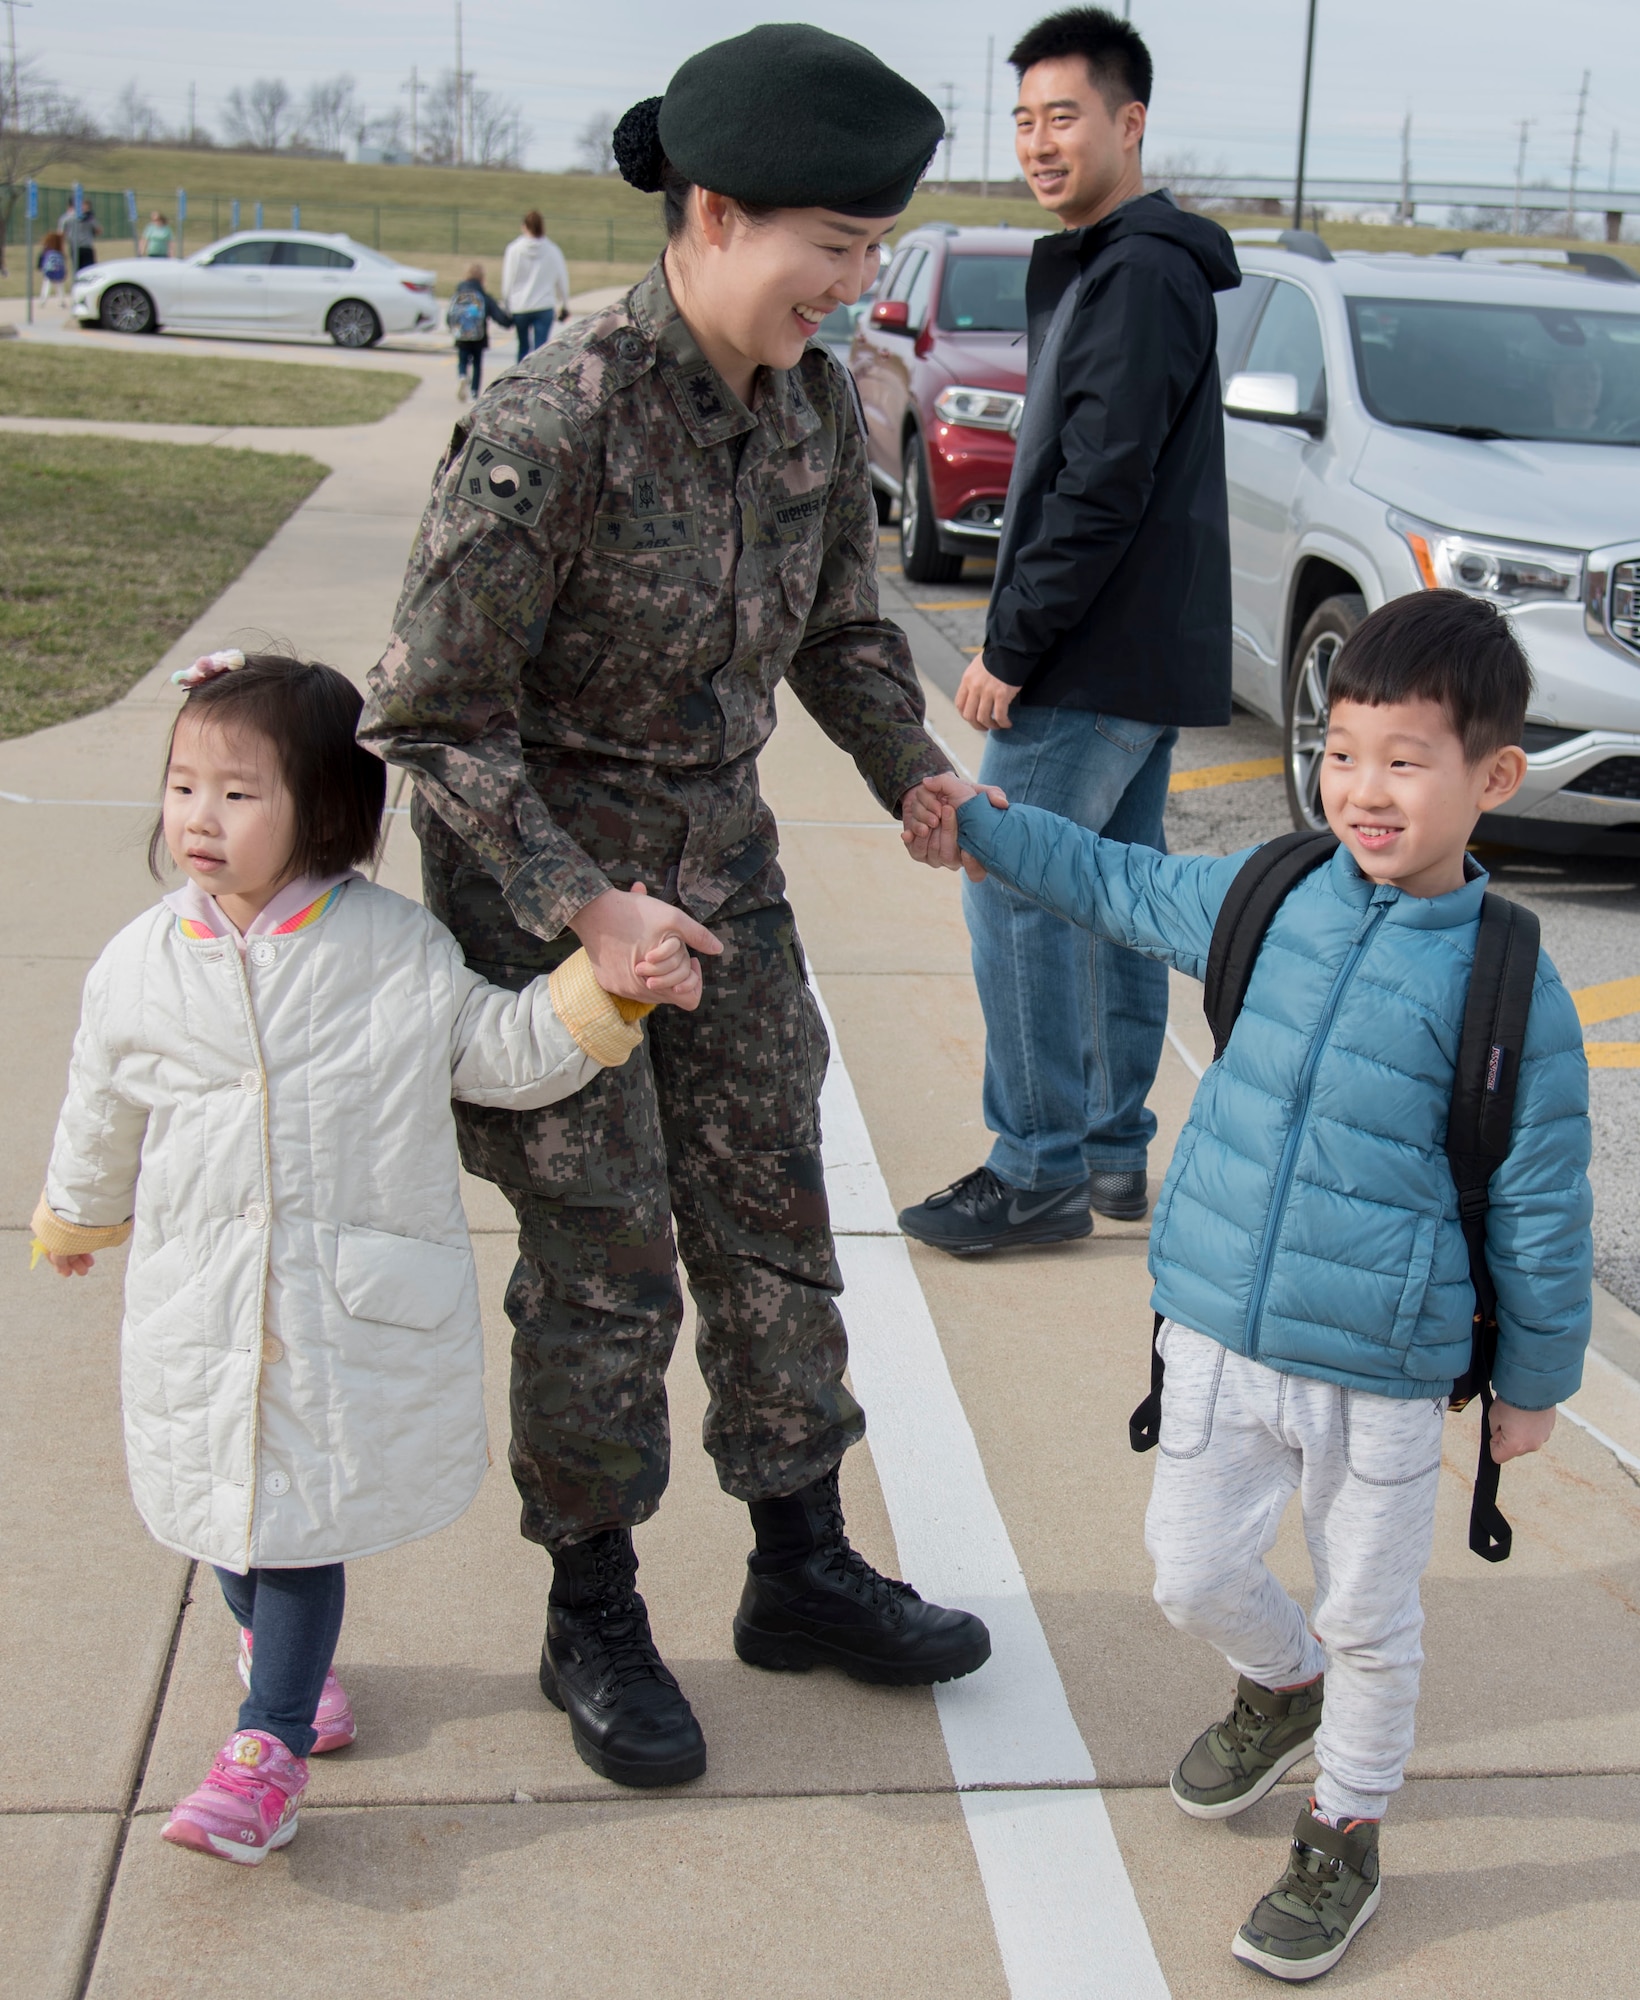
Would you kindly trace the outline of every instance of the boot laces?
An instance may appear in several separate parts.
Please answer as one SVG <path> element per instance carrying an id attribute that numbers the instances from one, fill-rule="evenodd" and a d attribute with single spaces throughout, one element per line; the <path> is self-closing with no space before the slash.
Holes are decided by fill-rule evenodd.
<path id="1" fill-rule="evenodd" d="M 840 1499 L 834 1492 L 828 1494 L 817 1536 L 822 1574 L 852 1588 L 857 1595 L 883 1608 L 917 1598 L 917 1592 L 904 1582 L 884 1576 L 851 1546 L 847 1536 Z"/>
<path id="2" fill-rule="evenodd" d="M 643 1679 L 670 1679 L 650 1634 L 646 1611 L 634 1585 L 635 1568 L 626 1549 L 618 1544 L 596 1552 L 595 1573 L 598 1602 L 595 1609 L 595 1637 L 605 1656 L 605 1670 L 621 1689 Z"/>
<path id="3" fill-rule="evenodd" d="M 927 1206 L 959 1205 L 970 1210 L 976 1210 L 986 1202 L 996 1199 L 1001 1184 L 989 1166 L 982 1165 L 954 1182 L 929 1199 Z"/>
<path id="4" fill-rule="evenodd" d="M 1232 1748 L 1238 1751 L 1250 1748 L 1259 1734 L 1271 1725 L 1273 1719 L 1262 1714 L 1248 1703 L 1238 1689 L 1232 1710 L 1220 1727 L 1221 1732 Z"/>
<path id="5" fill-rule="evenodd" d="M 1276 1894 L 1289 1896 L 1313 1911 L 1340 1884 L 1344 1863 L 1296 1839 L 1293 1844 L 1287 1873 Z"/>

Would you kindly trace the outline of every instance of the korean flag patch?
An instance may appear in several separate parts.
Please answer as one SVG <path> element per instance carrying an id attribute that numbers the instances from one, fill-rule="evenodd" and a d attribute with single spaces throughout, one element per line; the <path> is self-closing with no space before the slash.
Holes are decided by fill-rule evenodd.
<path id="1" fill-rule="evenodd" d="M 455 490 L 462 499 L 522 526 L 534 527 L 540 516 L 554 480 L 554 470 L 476 433 L 470 439 L 459 466 Z"/>

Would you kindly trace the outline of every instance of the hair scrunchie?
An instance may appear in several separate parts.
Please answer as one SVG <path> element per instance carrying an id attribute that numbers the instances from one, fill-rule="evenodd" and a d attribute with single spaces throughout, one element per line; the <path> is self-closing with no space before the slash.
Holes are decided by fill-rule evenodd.
<path id="1" fill-rule="evenodd" d="M 171 675 L 172 683 L 190 691 L 207 683 L 225 673 L 235 671 L 246 666 L 246 656 L 239 649 L 226 649 L 202 656 L 194 661 L 192 665 Z"/>
<path id="2" fill-rule="evenodd" d="M 614 128 L 611 145 L 618 169 L 627 183 L 646 193 L 657 193 L 662 189 L 665 155 L 659 132 L 658 117 L 662 102 L 661 97 L 650 97 L 630 107 Z"/>

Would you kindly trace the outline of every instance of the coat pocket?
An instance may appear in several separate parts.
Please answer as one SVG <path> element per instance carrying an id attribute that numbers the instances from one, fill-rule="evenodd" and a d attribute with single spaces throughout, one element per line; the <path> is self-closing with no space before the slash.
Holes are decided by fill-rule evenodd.
<path id="1" fill-rule="evenodd" d="M 1439 1217 L 1423 1213 L 1415 1219 L 1406 1277 L 1390 1336 L 1390 1346 L 1403 1351 L 1411 1344 L 1421 1314 L 1431 1274 Z"/>
<path id="2" fill-rule="evenodd" d="M 338 1232 L 335 1284 L 343 1306 L 356 1319 L 430 1332 L 449 1319 L 458 1306 L 472 1266 L 469 1249 L 344 1224 Z"/>

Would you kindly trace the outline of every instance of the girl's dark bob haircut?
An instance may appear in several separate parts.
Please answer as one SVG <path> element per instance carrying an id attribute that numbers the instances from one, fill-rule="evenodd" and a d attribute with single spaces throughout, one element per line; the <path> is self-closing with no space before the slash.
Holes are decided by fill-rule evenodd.
<path id="1" fill-rule="evenodd" d="M 230 731 L 253 733 L 269 744 L 294 807 L 295 833 L 290 866 L 292 877 L 334 875 L 372 861 L 378 853 L 386 794 L 386 766 L 355 741 L 363 700 L 354 685 L 335 668 L 274 653 L 249 654 L 242 668 L 221 674 L 190 691 L 173 724 L 165 758 L 168 773 L 177 724 L 185 717 Z M 153 879 L 162 882 L 168 857 L 162 812 L 151 833 L 148 860 Z"/>

